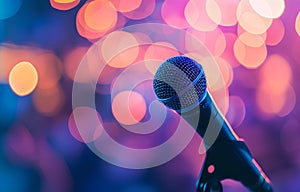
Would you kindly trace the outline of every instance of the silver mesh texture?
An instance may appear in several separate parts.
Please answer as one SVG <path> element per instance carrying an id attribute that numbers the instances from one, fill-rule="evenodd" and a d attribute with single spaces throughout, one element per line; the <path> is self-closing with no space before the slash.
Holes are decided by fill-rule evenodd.
<path id="1" fill-rule="evenodd" d="M 165 104 L 168 107 L 177 111 L 188 108 L 199 103 L 206 93 L 206 80 L 204 72 L 202 66 L 194 60 L 184 56 L 177 56 L 169 59 L 162 63 L 158 69 L 154 77 L 153 86 L 158 100 Z"/>

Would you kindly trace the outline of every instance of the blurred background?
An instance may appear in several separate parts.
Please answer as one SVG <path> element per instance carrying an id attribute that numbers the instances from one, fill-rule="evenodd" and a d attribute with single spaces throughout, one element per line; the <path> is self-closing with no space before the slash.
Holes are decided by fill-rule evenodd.
<path id="1" fill-rule="evenodd" d="M 215 65 L 204 65 L 210 90 L 220 108 L 240 137 L 244 138 L 253 155 L 273 182 L 275 191 L 284 191 L 295 192 L 300 191 L 300 142 L 299 97 L 300 65 L 300 9 L 298 0 L 183 0 L 179 1 L 165 0 L 95 0 L 91 1 L 79 0 L 45 0 L 41 1 L 27 0 L 0 0 L 0 183 L 0 191 L 13 192 L 27 192 L 39 191 L 48 192 L 89 191 L 146 192 L 195 191 L 195 184 L 206 154 L 197 153 L 202 139 L 196 134 L 179 155 L 164 164 L 146 169 L 129 169 L 114 165 L 104 160 L 86 145 L 96 141 L 105 130 L 114 139 L 124 146 L 146 149 L 163 143 L 168 140 L 175 131 L 180 117 L 172 111 L 167 110 L 161 127 L 148 134 L 133 133 L 124 129 L 124 125 L 132 125 L 152 119 L 148 109 L 150 103 L 155 99 L 151 81 L 140 82 L 134 89 L 128 91 L 121 88 L 113 94 L 115 85 L 120 74 L 134 64 L 152 59 L 162 61 L 170 57 L 183 54 L 175 44 L 162 38 L 158 41 L 150 34 L 139 32 L 118 32 L 119 29 L 137 24 L 154 23 L 161 23 L 178 30 L 191 34 L 206 47 L 215 61 Z M 84 106 L 72 108 L 72 90 L 74 82 L 81 83 L 90 81 L 96 82 L 95 99 L 96 109 Z M 75 110 L 84 112 L 84 123 L 90 126 L 92 130 L 78 130 L 74 114 Z M 223 181 L 224 191 L 248 191 L 240 184 L 233 181 Z M 85 67 L 89 70 L 76 79 L 76 72 L 80 63 L 85 64 L 83 57 L 91 60 Z M 180 40 L 181 44 L 190 55 L 198 51 L 197 46 Z M 147 73 L 143 70 L 131 73 L 123 83 L 133 81 L 135 77 Z M 148 74 L 153 74 L 160 62 L 145 64 Z M 96 112 L 101 125 L 95 127 L 89 114 Z M 172 31 L 163 30 L 155 32 L 161 37 L 172 36 Z M 220 72 L 221 87 L 216 84 L 216 71 Z M 97 52 L 94 58 L 90 48 L 96 46 Z M 121 153 L 120 160 L 133 158 Z M 95 68 L 98 73 L 101 67 L 101 75 L 93 73 Z M 137 45 L 131 49 L 128 44 Z M 223 94 L 217 95 L 221 89 Z"/>

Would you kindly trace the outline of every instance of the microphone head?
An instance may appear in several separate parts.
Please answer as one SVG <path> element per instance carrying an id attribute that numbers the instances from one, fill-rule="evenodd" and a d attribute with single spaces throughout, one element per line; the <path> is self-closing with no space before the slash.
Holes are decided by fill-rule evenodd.
<path id="1" fill-rule="evenodd" d="M 202 67 L 199 63 L 192 59 L 184 56 L 177 56 L 168 59 L 162 63 L 156 72 L 153 83 L 154 90 L 158 100 L 168 107 L 177 111 L 182 112 L 187 111 L 199 105 L 205 97 L 207 93 L 206 89 L 207 87 L 206 82 L 206 78 Z"/>

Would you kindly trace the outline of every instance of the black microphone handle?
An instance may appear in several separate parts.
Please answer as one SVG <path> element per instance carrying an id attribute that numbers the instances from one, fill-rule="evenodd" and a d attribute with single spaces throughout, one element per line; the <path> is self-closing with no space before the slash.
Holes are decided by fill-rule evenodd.
<path id="1" fill-rule="evenodd" d="M 272 190 L 269 179 L 265 175 L 259 166 L 252 157 L 251 153 L 246 145 L 235 133 L 223 115 L 219 111 L 208 91 L 207 94 L 199 106 L 187 112 L 179 112 L 184 119 L 193 127 L 194 127 L 203 139 L 207 150 L 206 153 L 206 158 L 198 182 L 198 189 L 206 186 L 200 186 L 204 183 L 211 182 L 218 182 L 227 178 L 239 181 L 252 191 L 261 192 L 271 192 Z M 215 169 L 214 173 L 209 173 L 208 167 L 213 165 Z"/>
<path id="2" fill-rule="evenodd" d="M 226 119 L 219 111 L 209 92 L 207 90 L 207 93 L 203 101 L 198 106 L 191 110 L 190 111 L 181 113 L 179 112 L 182 117 L 195 129 L 204 140 L 205 144 L 209 146 L 213 144 L 215 139 L 212 140 L 212 139 L 206 136 L 205 138 L 205 133 L 207 136 L 208 130 L 210 134 L 211 135 L 215 136 L 217 132 L 218 133 L 217 138 L 217 140 L 239 140 L 239 138 L 229 124 Z M 209 127 L 209 130 L 206 129 Z"/>

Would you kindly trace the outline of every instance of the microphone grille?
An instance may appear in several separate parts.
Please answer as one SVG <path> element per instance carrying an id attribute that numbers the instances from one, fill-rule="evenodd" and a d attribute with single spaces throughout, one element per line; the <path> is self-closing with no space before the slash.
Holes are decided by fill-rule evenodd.
<path id="1" fill-rule="evenodd" d="M 204 72 L 202 66 L 198 63 L 192 59 L 184 56 L 176 56 L 169 59 L 162 63 L 155 74 L 153 84 L 157 99 L 163 103 L 168 107 L 177 111 L 185 109 L 199 104 L 206 94 L 206 80 Z"/>

